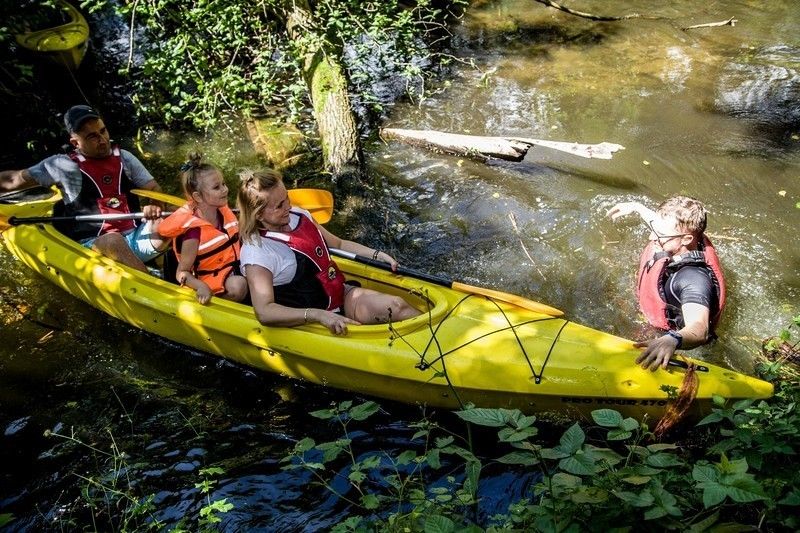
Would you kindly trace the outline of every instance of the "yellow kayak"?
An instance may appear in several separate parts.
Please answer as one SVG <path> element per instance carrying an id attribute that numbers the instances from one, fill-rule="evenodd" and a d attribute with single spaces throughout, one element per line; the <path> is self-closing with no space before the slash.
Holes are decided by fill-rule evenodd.
<path id="1" fill-rule="evenodd" d="M 538 312 L 509 303 L 396 274 L 346 259 L 336 259 L 348 279 L 358 280 L 363 286 L 401 295 L 425 313 L 417 317 L 389 325 L 352 326 L 346 336 L 334 336 L 324 326 L 268 327 L 257 322 L 251 307 L 215 298 L 206 306 L 198 304 L 193 291 L 125 267 L 71 241 L 48 224 L 6 225 L 9 217 L 47 216 L 56 197 L 0 205 L 0 235 L 9 252 L 49 281 L 100 310 L 137 327 L 185 345 L 256 368 L 345 390 L 408 403 L 420 403 L 447 408 L 459 408 L 469 403 L 482 407 L 518 408 L 525 412 L 558 411 L 574 417 L 602 408 L 612 408 L 638 418 L 659 419 L 684 380 L 686 369 L 676 366 L 650 373 L 633 363 L 639 351 L 631 341 L 571 322 L 562 316 Z M 712 394 L 731 399 L 771 397 L 774 387 L 765 381 L 710 364 L 698 363 L 699 389 L 689 415 L 698 416 L 710 410 Z"/>
<path id="2" fill-rule="evenodd" d="M 34 52 L 43 54 L 60 64 L 71 70 L 76 70 L 80 64 L 87 50 L 89 34 L 89 26 L 82 14 L 72 5 L 64 0 L 56 0 L 56 7 L 64 10 L 65 23 L 54 27 L 17 34 L 15 38 L 20 46 Z"/>

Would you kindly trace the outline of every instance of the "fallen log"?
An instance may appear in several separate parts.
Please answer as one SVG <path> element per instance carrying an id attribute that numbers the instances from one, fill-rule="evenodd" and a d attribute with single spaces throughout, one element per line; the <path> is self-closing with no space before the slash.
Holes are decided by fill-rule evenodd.
<path id="1" fill-rule="evenodd" d="M 531 146 L 540 146 L 587 158 L 611 159 L 614 153 L 625 148 L 618 144 L 605 142 L 597 144 L 583 144 L 516 137 L 475 136 L 428 130 L 415 130 L 387 128 L 381 130 L 380 135 L 385 140 L 398 140 L 412 146 L 422 147 L 437 152 L 466 157 L 484 162 L 492 158 L 518 162 L 524 158 Z"/>

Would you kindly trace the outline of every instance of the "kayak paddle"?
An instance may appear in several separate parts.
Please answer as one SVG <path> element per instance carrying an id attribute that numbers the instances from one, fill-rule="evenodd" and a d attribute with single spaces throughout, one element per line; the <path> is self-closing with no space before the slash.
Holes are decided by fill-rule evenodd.
<path id="1" fill-rule="evenodd" d="M 396 273 L 454 289 L 462 292 L 484 296 L 500 301 L 513 304 L 529 310 L 557 317 L 564 315 L 563 311 L 550 306 L 533 301 L 520 296 L 491 289 L 473 286 L 400 266 L 397 267 Z M 330 254 L 353 260 L 357 262 L 392 272 L 391 264 L 335 248 L 329 248 Z"/>
<path id="2" fill-rule="evenodd" d="M 8 219 L 8 224 L 12 226 L 17 226 L 27 224 L 35 224 L 74 221 L 79 222 L 109 221 L 128 220 L 132 220 L 144 218 L 144 212 L 137 212 L 135 213 L 101 214 L 66 216 L 27 217 L 19 217 L 13 216 Z M 167 216 L 171 214 L 170 212 L 162 212 L 162 216 Z"/>

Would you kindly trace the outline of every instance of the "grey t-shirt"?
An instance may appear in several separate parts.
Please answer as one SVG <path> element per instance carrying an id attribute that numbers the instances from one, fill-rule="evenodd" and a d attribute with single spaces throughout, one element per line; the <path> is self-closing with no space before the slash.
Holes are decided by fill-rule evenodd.
<path id="1" fill-rule="evenodd" d="M 57 154 L 43 160 L 27 169 L 33 179 L 42 186 L 48 187 L 55 184 L 61 191 L 66 203 L 71 203 L 80 195 L 83 179 L 77 163 L 65 154 Z M 120 154 L 124 171 L 136 187 L 142 187 L 154 179 L 140 161 L 132 154 L 126 150 L 120 149 Z"/>

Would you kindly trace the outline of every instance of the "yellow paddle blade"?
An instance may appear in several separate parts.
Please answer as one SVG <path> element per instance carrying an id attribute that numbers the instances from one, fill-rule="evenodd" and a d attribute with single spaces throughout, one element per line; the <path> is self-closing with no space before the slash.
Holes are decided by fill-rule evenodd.
<path id="1" fill-rule="evenodd" d="M 290 202 L 296 206 L 308 210 L 319 224 L 326 224 L 331 218 L 333 210 L 333 197 L 330 191 L 319 189 L 306 188 L 302 189 L 292 189 L 288 191 Z M 145 197 L 172 205 L 180 206 L 187 202 L 186 200 L 173 195 L 157 191 L 153 191 L 144 189 L 135 189 L 130 191 L 140 197 Z"/>
<path id="2" fill-rule="evenodd" d="M 302 208 L 308 210 L 319 224 L 325 224 L 331 219 L 333 210 L 333 197 L 330 191 L 322 189 L 304 188 L 306 189 L 292 189 L 288 191 L 290 201 L 292 204 Z"/>
<path id="3" fill-rule="evenodd" d="M 130 191 L 138 196 L 148 198 L 171 205 L 177 206 L 181 206 L 185 204 L 187 200 L 170 194 L 158 191 L 154 191 L 145 189 L 134 189 Z"/>
<path id="4" fill-rule="evenodd" d="M 482 295 L 500 301 L 513 304 L 526 309 L 556 317 L 564 316 L 564 312 L 556 308 L 537 302 L 528 299 L 521 296 L 496 290 L 469 285 L 455 281 L 452 284 L 452 288 L 463 292 Z"/>

